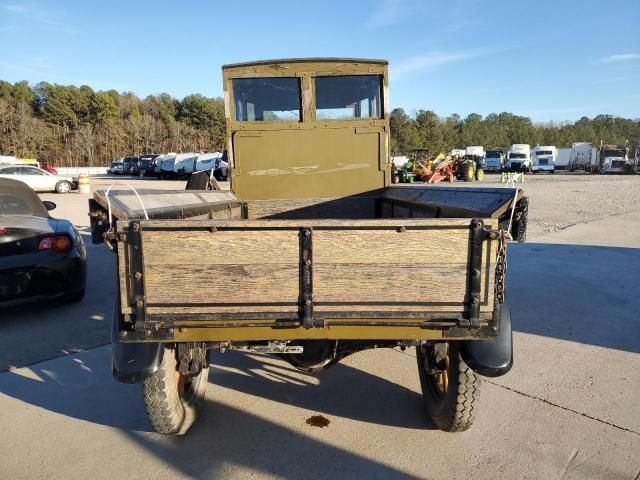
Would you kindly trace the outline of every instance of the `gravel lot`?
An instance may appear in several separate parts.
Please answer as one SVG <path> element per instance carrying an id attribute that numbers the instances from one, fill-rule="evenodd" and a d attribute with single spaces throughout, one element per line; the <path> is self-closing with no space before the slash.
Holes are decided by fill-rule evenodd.
<path id="1" fill-rule="evenodd" d="M 530 239 L 540 234 L 558 231 L 579 223 L 591 222 L 600 218 L 620 215 L 637 211 L 640 205 L 640 176 L 595 175 L 580 173 L 559 172 L 554 175 L 526 175 L 524 184 L 517 184 L 524 189 L 530 200 L 529 226 L 528 235 Z M 492 176 L 485 176 L 485 185 L 499 185 Z"/>

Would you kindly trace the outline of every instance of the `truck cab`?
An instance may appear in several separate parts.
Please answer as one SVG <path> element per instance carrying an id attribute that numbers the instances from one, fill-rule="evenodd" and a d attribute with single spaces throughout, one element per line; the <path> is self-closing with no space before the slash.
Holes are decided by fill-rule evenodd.
<path id="1" fill-rule="evenodd" d="M 532 149 L 531 155 L 532 165 L 532 173 L 543 172 L 548 172 L 552 174 L 555 173 L 555 165 L 557 154 L 557 148 L 554 146 L 540 146 L 538 145 Z"/>
<path id="2" fill-rule="evenodd" d="M 510 148 L 507 155 L 507 168 L 513 172 L 531 172 L 531 152 L 530 145 L 526 144 L 513 144 Z"/>
<path id="3" fill-rule="evenodd" d="M 391 184 L 391 167 L 389 149 L 389 116 L 387 94 L 387 61 L 373 60 L 303 59 L 283 62 L 253 62 L 223 66 L 223 86 L 226 105 L 227 139 L 232 191 L 241 198 L 250 200 L 340 197 L 374 190 Z"/>
<path id="4" fill-rule="evenodd" d="M 599 150 L 599 172 L 604 174 L 611 173 L 626 173 L 629 169 L 630 164 L 628 155 L 629 151 L 626 145 L 603 145 Z"/>
<path id="5" fill-rule="evenodd" d="M 485 163 L 484 170 L 487 172 L 501 172 L 504 167 L 505 161 L 505 155 L 503 151 L 499 150 L 488 150 L 485 155 Z"/>
<path id="6" fill-rule="evenodd" d="M 485 151 L 483 146 L 467 146 L 465 149 L 465 153 L 464 158 L 467 160 L 473 160 L 476 165 L 476 171 L 480 169 L 484 169 L 485 165 Z"/>

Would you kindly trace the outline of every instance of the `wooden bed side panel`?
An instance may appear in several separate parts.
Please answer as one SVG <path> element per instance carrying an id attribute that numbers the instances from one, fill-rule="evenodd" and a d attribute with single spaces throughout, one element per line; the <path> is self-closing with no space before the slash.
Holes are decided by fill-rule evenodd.
<path id="1" fill-rule="evenodd" d="M 312 227 L 313 299 L 317 311 L 404 311 L 463 312 L 468 298 L 469 280 L 468 276 L 470 231 L 467 220 L 444 219 L 432 220 L 406 219 L 393 222 L 386 220 L 341 221 L 335 220 L 293 221 L 286 220 L 236 221 L 194 220 L 141 222 L 146 302 L 150 313 L 205 313 L 296 312 L 301 296 L 301 258 L 300 227 Z M 493 310 L 493 297 L 496 241 L 485 241 L 481 274 L 481 312 Z M 126 299 L 126 284 L 121 270 L 121 291 Z M 497 221 L 487 221 L 488 226 L 495 228 Z M 122 253 L 120 263 L 124 266 L 125 259 Z"/>
<path id="2" fill-rule="evenodd" d="M 297 302 L 299 291 L 299 236 L 296 230 L 268 231 L 251 230 L 241 231 L 142 231 L 144 262 L 145 291 L 147 304 L 198 303 L 237 303 L 258 304 L 270 302 Z"/>

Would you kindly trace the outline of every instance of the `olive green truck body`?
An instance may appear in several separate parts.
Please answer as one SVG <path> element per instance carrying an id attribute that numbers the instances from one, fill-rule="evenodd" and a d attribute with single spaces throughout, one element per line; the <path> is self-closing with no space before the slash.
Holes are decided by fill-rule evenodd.
<path id="1" fill-rule="evenodd" d="M 176 386 L 184 413 L 203 392 L 201 377 L 207 373 L 209 351 L 235 349 L 278 354 L 306 372 L 319 372 L 347 355 L 366 348 L 417 346 L 420 376 L 428 411 L 443 430 L 467 429 L 473 418 L 449 412 L 451 400 L 446 384 L 455 388 L 456 369 L 466 368 L 487 375 L 505 374 L 512 365 L 510 318 L 504 303 L 504 263 L 507 236 L 525 238 L 527 202 L 521 191 L 508 188 L 390 187 L 388 71 L 384 61 L 341 59 L 294 59 L 223 66 L 223 83 L 232 191 L 98 191 L 90 202 L 94 241 L 105 239 L 117 255 L 119 279 L 113 326 L 113 369 L 118 381 L 145 383 L 145 400 L 166 398 L 167 391 L 157 392 L 156 378 L 176 370 Z M 162 433 L 184 433 L 188 427 L 173 424 L 178 411 L 169 419 L 150 413 L 151 423 Z"/>

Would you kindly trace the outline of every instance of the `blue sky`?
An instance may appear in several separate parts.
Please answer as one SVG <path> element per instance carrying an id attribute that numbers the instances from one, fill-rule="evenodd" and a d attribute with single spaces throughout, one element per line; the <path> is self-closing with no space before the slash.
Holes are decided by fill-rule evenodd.
<path id="1" fill-rule="evenodd" d="M 221 95 L 221 64 L 257 59 L 317 56 L 388 58 L 391 72 L 390 99 L 391 107 L 402 107 L 410 113 L 418 109 L 431 109 L 441 115 L 508 111 L 531 117 L 535 122 L 573 120 L 602 113 L 640 118 L 640 0 L 365 0 L 277 1 L 117 1 L 36 1 L 0 0 L 0 79 L 35 83 L 42 80 L 62 84 L 89 85 L 94 88 L 132 91 L 141 96 L 165 92 L 180 98 L 192 92 L 214 97 Z"/>

